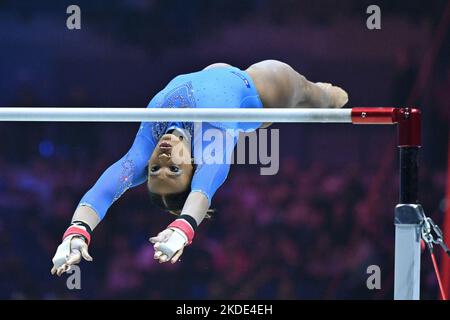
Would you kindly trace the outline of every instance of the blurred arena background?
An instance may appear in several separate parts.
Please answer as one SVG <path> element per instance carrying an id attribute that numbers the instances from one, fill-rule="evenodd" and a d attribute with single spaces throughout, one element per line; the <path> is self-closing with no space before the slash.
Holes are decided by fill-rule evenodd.
<path id="1" fill-rule="evenodd" d="M 82 264 L 82 290 L 67 290 L 64 279 L 50 276 L 51 259 L 79 200 L 106 168 L 128 150 L 138 128 L 138 123 L 0 123 L 0 299 L 96 299 L 100 298 L 151 299 L 393 299 L 394 210 L 398 197 L 397 155 L 394 127 L 304 124 L 274 124 L 280 129 L 281 155 L 280 172 L 274 176 L 260 176 L 258 166 L 233 166 L 229 179 L 216 195 L 212 205 L 217 211 L 213 219 L 201 224 L 195 243 L 185 251 L 180 264 L 160 265 L 153 260 L 153 248 L 146 240 L 167 225 L 173 217 L 151 207 L 145 185 L 129 191 L 115 204 L 95 232 L 90 250 L 95 262 Z M 410 97 L 420 69 L 434 44 L 448 1 L 381 1 L 382 29 L 374 31 L 366 29 L 366 8 L 372 2 L 319 0 L 313 1 L 275 0 L 212 1 L 202 0 L 112 0 L 107 3 L 79 0 L 74 3 L 66 1 L 25 2 L 0 1 L 0 106 L 123 106 L 145 107 L 153 95 L 177 74 L 194 71 L 214 62 L 225 62 L 244 68 L 260 60 L 277 59 L 287 62 L 312 81 L 332 82 L 346 89 L 350 95 L 350 106 L 402 106 L 408 102 L 421 107 L 424 115 L 423 144 L 421 160 L 420 199 L 427 213 L 439 224 L 443 224 L 450 108 L 450 33 L 447 27 L 419 95 Z M 437 284 L 428 255 L 423 254 L 421 298 L 434 299 L 438 297 Z M 82 30 L 70 32 L 65 26 L 69 4 L 79 4 L 82 14 Z M 366 268 L 373 264 L 381 266 L 382 290 L 368 290 Z"/>

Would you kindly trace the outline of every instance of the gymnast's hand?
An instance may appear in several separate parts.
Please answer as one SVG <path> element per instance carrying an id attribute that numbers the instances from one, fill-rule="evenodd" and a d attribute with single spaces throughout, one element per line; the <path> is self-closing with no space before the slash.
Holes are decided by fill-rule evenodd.
<path id="1" fill-rule="evenodd" d="M 88 261 L 92 261 L 93 259 L 88 252 L 88 245 L 85 240 L 85 238 L 80 235 L 73 234 L 68 236 L 64 238 L 63 242 L 59 245 L 55 254 L 52 260 L 53 266 L 51 270 L 51 274 L 55 274 L 61 276 L 65 272 L 69 271 L 71 266 L 80 262 L 82 257 L 83 258 Z"/>
<path id="2" fill-rule="evenodd" d="M 184 232 L 176 228 L 167 228 L 161 232 L 156 236 L 149 239 L 150 242 L 154 244 L 155 253 L 153 257 L 161 263 L 166 262 L 170 260 L 173 264 L 179 259 L 183 252 L 184 248 L 188 243 L 188 239 Z"/>
<path id="3" fill-rule="evenodd" d="M 85 222 L 80 220 L 73 220 L 71 224 L 64 233 L 62 242 L 58 247 L 56 252 L 52 260 L 53 264 L 51 271 L 52 274 L 57 274 L 58 276 L 70 270 L 71 265 L 78 264 L 81 260 L 83 258 L 88 261 L 93 261 L 92 257 L 88 254 L 88 246 L 90 242 L 92 232 L 92 228 Z"/>

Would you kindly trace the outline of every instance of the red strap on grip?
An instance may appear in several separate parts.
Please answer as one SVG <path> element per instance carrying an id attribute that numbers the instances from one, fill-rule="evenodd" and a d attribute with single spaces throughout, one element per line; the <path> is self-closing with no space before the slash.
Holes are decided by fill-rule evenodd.
<path id="1" fill-rule="evenodd" d="M 90 235 L 85 229 L 75 226 L 70 226 L 65 232 L 63 236 L 63 240 L 67 237 L 74 234 L 81 235 L 86 239 L 88 246 L 89 244 L 91 239 Z"/>
<path id="2" fill-rule="evenodd" d="M 182 219 L 178 219 L 174 221 L 167 227 L 170 228 L 174 228 L 178 229 L 184 233 L 188 239 L 188 245 L 191 244 L 194 237 L 195 233 L 192 227 L 186 220 Z"/>

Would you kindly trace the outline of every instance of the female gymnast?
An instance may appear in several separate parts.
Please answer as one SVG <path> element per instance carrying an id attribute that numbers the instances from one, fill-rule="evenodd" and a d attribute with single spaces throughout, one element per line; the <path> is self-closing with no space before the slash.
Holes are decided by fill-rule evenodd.
<path id="1" fill-rule="evenodd" d="M 100 177 L 93 187 L 83 196 L 74 213 L 71 224 L 66 231 L 52 261 L 53 265 L 51 273 L 59 276 L 70 269 L 71 265 L 79 263 L 83 257 L 87 261 L 93 260 L 87 251 L 92 232 L 105 215 L 108 209 L 126 190 L 146 182 L 153 202 L 160 207 L 179 216 L 171 224 L 156 236 L 149 239 L 154 245 L 155 252 L 154 257 L 161 263 L 169 261 L 174 264 L 182 255 L 184 247 L 191 243 L 197 227 L 207 215 L 213 195 L 226 179 L 229 171 L 229 161 L 207 164 L 193 151 L 197 138 L 191 122 L 142 122 L 131 148 L 121 159 L 110 166 Z M 312 83 L 285 63 L 274 60 L 267 60 L 252 65 L 244 71 L 224 63 L 215 63 L 200 71 L 175 77 L 164 89 L 155 95 L 148 105 L 149 108 L 275 108 L 298 107 L 321 108 L 340 108 L 348 102 L 348 94 L 340 88 L 327 83 Z M 271 123 L 202 123 L 202 131 L 213 128 L 227 134 L 227 129 L 255 130 L 261 127 L 267 127 Z M 224 158 L 230 157 L 231 153 L 224 153 Z M 238 138 L 234 137 L 232 141 L 236 144 Z"/>

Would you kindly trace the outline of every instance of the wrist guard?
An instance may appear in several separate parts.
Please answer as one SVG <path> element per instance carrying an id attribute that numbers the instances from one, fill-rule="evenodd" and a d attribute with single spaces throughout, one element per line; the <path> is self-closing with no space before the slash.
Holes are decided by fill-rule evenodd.
<path id="1" fill-rule="evenodd" d="M 170 229 L 175 229 L 179 231 L 183 232 L 187 239 L 187 245 L 191 244 L 194 237 L 196 228 L 197 228 L 197 224 L 194 218 L 191 216 L 184 214 L 177 219 L 171 223 L 168 227 Z"/>
<path id="2" fill-rule="evenodd" d="M 67 237 L 71 235 L 79 235 L 83 237 L 88 245 L 90 244 L 91 238 L 92 230 L 89 225 L 81 221 L 73 221 L 69 227 L 68 227 L 63 236 L 63 240 Z"/>

